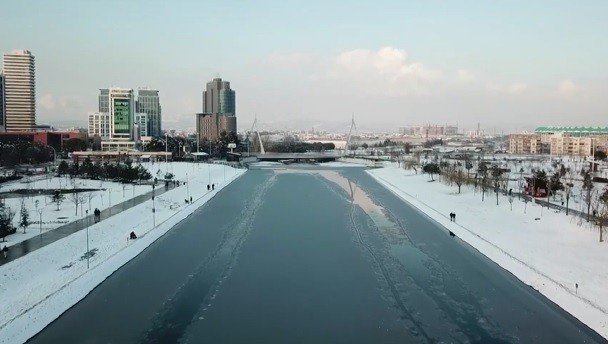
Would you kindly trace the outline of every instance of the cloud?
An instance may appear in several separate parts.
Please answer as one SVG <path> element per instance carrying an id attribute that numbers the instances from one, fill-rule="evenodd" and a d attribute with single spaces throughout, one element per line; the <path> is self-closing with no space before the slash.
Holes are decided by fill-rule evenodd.
<path id="1" fill-rule="evenodd" d="M 506 89 L 509 94 L 515 95 L 522 94 L 528 90 L 528 85 L 525 83 L 521 82 L 517 82 L 509 85 Z"/>
<path id="2" fill-rule="evenodd" d="M 564 80 L 559 83 L 557 88 L 557 92 L 559 95 L 568 96 L 572 96 L 580 93 L 581 91 L 581 87 L 575 84 L 573 81 L 569 80 Z"/>
<path id="3" fill-rule="evenodd" d="M 43 108 L 46 110 L 53 110 L 56 106 L 56 102 L 52 94 L 45 94 L 45 95 L 39 98 L 38 100 L 38 104 Z"/>
<path id="4" fill-rule="evenodd" d="M 360 91 L 370 94 L 383 94 L 391 96 L 414 96 L 431 94 L 435 85 L 441 78 L 442 73 L 438 70 L 431 69 L 418 62 L 413 62 L 409 60 L 407 53 L 403 50 L 390 47 L 385 47 L 375 51 L 364 49 L 359 49 L 343 52 L 334 57 L 328 67 L 326 73 L 327 79 L 335 79 Z"/>
<path id="5" fill-rule="evenodd" d="M 462 83 L 471 83 L 476 81 L 477 79 L 473 73 L 465 69 L 460 69 L 456 71 L 457 81 L 461 82 Z"/>

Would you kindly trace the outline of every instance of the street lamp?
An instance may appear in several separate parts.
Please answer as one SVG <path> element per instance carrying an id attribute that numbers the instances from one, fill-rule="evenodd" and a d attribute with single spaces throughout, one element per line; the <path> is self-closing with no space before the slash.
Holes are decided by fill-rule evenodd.
<path id="1" fill-rule="evenodd" d="M 90 220 L 88 217 L 89 210 L 86 210 L 87 218 L 86 237 L 86 250 L 87 264 L 87 268 L 88 270 L 90 266 L 89 259 L 90 256 L 89 251 L 89 226 Z"/>
<path id="2" fill-rule="evenodd" d="M 189 184 L 188 173 L 186 173 L 186 179 L 187 193 L 187 197 L 188 201 L 190 199 L 189 188 Z"/>
<path id="3" fill-rule="evenodd" d="M 155 222 L 155 181 L 153 185 L 152 186 L 153 190 L 152 198 L 153 208 L 152 206 L 153 220 L 153 227 L 156 227 Z"/>

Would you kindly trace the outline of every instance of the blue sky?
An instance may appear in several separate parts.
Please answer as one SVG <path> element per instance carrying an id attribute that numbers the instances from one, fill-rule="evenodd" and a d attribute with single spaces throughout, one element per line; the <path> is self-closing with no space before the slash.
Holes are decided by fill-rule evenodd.
<path id="1" fill-rule="evenodd" d="M 308 1 L 3 1 L 0 5 L 0 51 L 6 52 L 16 48 L 27 48 L 35 54 L 37 66 L 38 115 L 41 121 L 84 120 L 87 112 L 96 110 L 97 89 L 113 85 L 134 88 L 148 86 L 160 89 L 166 126 L 192 127 L 192 114 L 201 108 L 201 92 L 205 82 L 218 74 L 230 81 L 237 92 L 237 109 L 241 124 L 250 122 L 254 113 L 266 122 L 299 121 L 306 127 L 312 122 L 346 122 L 354 111 L 362 125 L 387 126 L 441 122 L 457 122 L 462 126 L 472 126 L 479 121 L 489 126 L 507 129 L 526 128 L 541 124 L 570 124 L 574 115 L 583 124 L 604 124 L 608 107 L 604 101 L 608 87 L 608 1 Z"/>

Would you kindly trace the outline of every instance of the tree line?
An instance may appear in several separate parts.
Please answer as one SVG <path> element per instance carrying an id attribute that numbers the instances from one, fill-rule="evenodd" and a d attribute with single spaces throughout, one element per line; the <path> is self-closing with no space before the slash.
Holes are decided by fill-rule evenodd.
<path id="1" fill-rule="evenodd" d="M 57 169 L 57 174 L 60 176 L 69 175 L 73 177 L 79 177 L 98 180 L 96 179 L 111 180 L 126 183 L 130 183 L 139 180 L 148 180 L 152 178 L 152 176 L 146 168 L 140 165 L 133 165 L 130 159 L 123 163 L 110 163 L 106 162 L 102 163 L 94 163 L 88 158 L 86 158 L 81 165 L 77 162 L 71 163 L 66 162 L 65 160 L 60 163 Z"/>

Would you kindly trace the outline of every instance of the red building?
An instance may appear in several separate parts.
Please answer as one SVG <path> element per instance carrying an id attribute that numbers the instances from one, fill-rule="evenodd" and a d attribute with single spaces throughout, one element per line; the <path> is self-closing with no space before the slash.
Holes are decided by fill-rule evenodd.
<path id="1" fill-rule="evenodd" d="M 4 132 L 0 133 L 0 143 L 10 143 L 20 141 L 36 142 L 50 146 L 59 151 L 62 150 L 64 142 L 70 139 L 76 138 L 84 140 L 86 142 L 87 138 L 87 134 L 79 131 L 43 131 L 39 132 Z"/>

